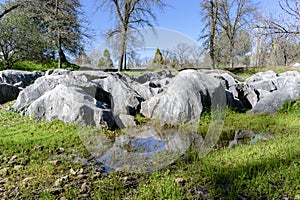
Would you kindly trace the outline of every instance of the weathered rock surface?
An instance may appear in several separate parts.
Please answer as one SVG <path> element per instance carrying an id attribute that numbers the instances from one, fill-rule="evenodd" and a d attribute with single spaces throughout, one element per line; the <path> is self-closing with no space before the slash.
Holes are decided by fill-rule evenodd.
<path id="1" fill-rule="evenodd" d="M 275 95 L 277 95 L 284 91 L 283 87 L 284 88 L 291 85 L 299 85 L 300 81 L 300 74 L 296 71 L 288 71 L 280 74 L 276 74 L 275 72 L 270 70 L 265 72 L 260 72 L 253 75 L 245 80 L 245 82 L 239 82 L 237 78 L 228 73 L 212 70 L 212 72 L 205 72 L 213 75 L 220 80 L 222 84 L 226 89 L 227 101 L 230 106 L 240 111 L 245 111 L 251 109 L 255 110 L 257 109 L 256 105 L 259 101 L 261 103 L 257 107 L 268 107 L 273 104 L 270 100 L 267 105 L 263 106 L 262 103 L 266 101 L 261 101 L 276 91 Z M 278 98 L 282 98 L 286 100 L 291 99 L 297 99 L 297 97 L 292 98 L 282 97 L 285 95 L 279 95 Z M 274 110 L 271 112 L 276 112 L 279 108 L 278 106 L 283 104 L 279 103 L 276 107 L 274 104 Z"/>
<path id="2" fill-rule="evenodd" d="M 131 88 L 129 84 L 121 79 L 122 75 L 118 74 L 112 74 L 102 81 L 101 80 L 100 84 L 104 90 L 111 94 L 111 107 L 113 111 L 114 115 L 124 114 L 133 115 L 137 114 L 139 112 L 140 108 L 140 103 L 144 100 L 136 91 Z"/>
<path id="3" fill-rule="evenodd" d="M 247 84 L 252 87 L 257 94 L 258 99 L 257 104 L 252 104 L 252 108 L 251 113 L 259 114 L 264 113 L 274 114 L 279 110 L 285 101 L 294 101 L 299 99 L 299 94 L 298 88 L 300 81 L 300 74 L 295 71 L 289 71 L 279 74 L 274 73 L 276 72 L 270 71 L 265 72 L 260 72 L 248 78 L 246 81 Z"/>
<path id="4" fill-rule="evenodd" d="M 262 113 L 271 114 L 275 114 L 282 106 L 285 102 L 290 101 L 295 101 L 299 99 L 300 97 L 300 84 L 296 85 L 288 85 L 278 90 L 271 93 L 264 98 L 259 101 L 256 105 L 251 111 L 250 113 L 255 114 L 264 114 Z"/>
<path id="5" fill-rule="evenodd" d="M 198 121 L 204 109 L 210 109 L 213 101 L 225 102 L 240 111 L 252 109 L 252 113 L 273 113 L 277 111 L 284 101 L 299 99 L 297 86 L 300 82 L 300 73 L 291 71 L 278 74 L 272 71 L 258 73 L 250 77 L 244 82 L 240 82 L 241 79 L 228 72 L 221 70 L 202 71 L 188 70 L 181 71 L 175 76 L 170 71 L 152 72 L 135 77 L 117 73 L 108 73 L 100 71 L 89 71 L 49 70 L 41 77 L 42 73 L 25 73 L 8 71 L 0 76 L 0 103 L 14 99 L 18 96 L 17 100 L 11 109 L 21 113 L 40 119 L 52 120 L 57 118 L 69 123 L 87 124 L 111 128 L 116 124 L 121 128 L 135 126 L 134 117 L 138 112 L 150 119 L 158 118 L 162 124 L 177 125 L 181 123 Z M 20 86 L 31 84 L 34 79 L 34 83 L 22 90 L 19 95 Z M 10 78 L 6 76 L 12 74 Z"/>
<path id="6" fill-rule="evenodd" d="M 11 101 L 17 98 L 18 95 L 20 90 L 16 87 L 12 85 L 4 83 L 0 83 L 0 104 L 7 103 L 5 102 Z"/>
<path id="7" fill-rule="evenodd" d="M 125 128 L 135 127 L 136 126 L 135 117 L 130 115 L 121 114 L 117 116 L 115 116 L 115 122 L 118 127 L 122 129 Z"/>
<path id="8" fill-rule="evenodd" d="M 47 92 L 48 92 L 54 89 L 57 85 L 62 84 L 66 86 L 75 86 L 82 89 L 90 95 L 95 97 L 96 95 L 97 88 L 97 84 L 90 81 L 88 81 L 87 77 L 83 76 L 78 76 L 70 74 L 71 75 L 54 75 L 44 76 L 37 79 L 34 84 L 30 85 L 30 86 L 25 88 L 19 95 L 16 102 L 13 106 L 12 109 L 19 112 L 26 112 L 27 107 Z"/>
<path id="9" fill-rule="evenodd" d="M 114 123 L 113 115 L 110 109 L 103 103 L 98 101 L 87 93 L 82 89 L 77 87 L 71 86 L 66 86 L 59 83 L 52 91 L 47 92 L 31 104 L 28 108 L 26 114 L 38 120 L 45 119 L 51 121 L 57 119 L 61 120 L 67 123 L 77 123 L 82 125 L 86 125 L 101 126 L 107 128 L 113 127 Z"/>
<path id="10" fill-rule="evenodd" d="M 175 76 L 168 70 L 161 70 L 163 71 L 155 72 L 151 72 L 145 73 L 134 78 L 135 81 L 141 84 L 143 84 L 150 81 L 155 81 L 167 78 L 172 78 Z"/>
<path id="11" fill-rule="evenodd" d="M 4 83 L 12 85 L 16 85 L 23 88 L 30 84 L 36 79 L 42 76 L 44 74 L 40 72 L 28 72 L 17 70 L 3 70 L 5 71 L 0 71 L 0 83 Z"/>
<path id="12" fill-rule="evenodd" d="M 24 89 L 20 94 L 15 104 L 11 108 L 11 109 L 30 116 L 34 117 L 38 120 L 45 119 L 50 121 L 54 119 L 59 119 L 68 123 L 76 123 L 84 125 L 90 125 L 101 126 L 109 128 L 112 128 L 114 124 L 114 119 L 110 107 L 110 94 L 102 89 L 100 85 L 97 82 L 102 79 L 107 77 L 108 74 L 101 72 L 73 72 L 65 70 L 64 71 L 58 70 L 48 75 L 41 77 L 35 81 L 35 83 Z"/>
<path id="13" fill-rule="evenodd" d="M 145 117 L 150 118 L 158 118 L 162 124 L 167 124 L 176 125 L 181 123 L 192 122 L 196 122 L 200 117 L 205 107 L 208 108 L 210 107 L 213 98 L 218 98 L 218 100 L 226 102 L 225 90 L 217 79 L 200 72 L 193 70 L 186 70 L 181 72 L 180 72 L 164 90 L 163 92 L 142 103 L 141 112 Z"/>
<path id="14" fill-rule="evenodd" d="M 28 72 L 16 70 L 3 70 L 5 71 L 0 71 L 0 104 L 2 104 L 15 99 L 17 98 L 20 91 L 28 85 L 30 84 L 36 79 L 41 76 L 42 76 L 42 73 L 38 72 Z"/>

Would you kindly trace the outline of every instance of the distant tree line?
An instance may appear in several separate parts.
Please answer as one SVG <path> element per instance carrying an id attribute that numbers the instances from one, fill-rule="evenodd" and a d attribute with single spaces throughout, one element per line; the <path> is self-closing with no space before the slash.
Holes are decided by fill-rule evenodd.
<path id="1" fill-rule="evenodd" d="M 278 16 L 274 16 L 275 13 L 269 16 L 261 14 L 262 10 L 259 9 L 259 5 L 250 0 L 202 0 L 200 4 L 202 11 L 204 26 L 203 31 L 205 34 L 201 35 L 209 57 L 205 62 L 210 64 L 212 68 L 221 67 L 247 66 L 288 65 L 300 59 L 299 29 L 300 9 L 298 0 L 285 0 L 273 1 L 280 6 L 282 12 Z"/>
<path id="2" fill-rule="evenodd" d="M 202 46 L 192 47 L 183 43 L 178 45 L 173 50 L 158 49 L 153 52 L 153 58 L 142 61 L 132 47 L 140 45 L 132 32 L 135 31 L 139 33 L 138 28 L 145 27 L 153 27 L 153 23 L 157 21 L 155 12 L 168 7 L 165 0 L 111 0 L 97 1 L 100 10 L 110 10 L 114 25 L 105 34 L 106 38 L 114 38 L 112 44 L 112 52 L 106 50 L 95 58 L 85 52 L 84 40 L 89 38 L 90 30 L 86 25 L 82 8 L 79 0 L 11 0 L 0 4 L 0 64 L 6 69 L 11 68 L 16 61 L 29 60 L 42 62 L 56 60 L 60 69 L 63 63 L 70 62 L 67 55 L 72 55 L 76 57 L 75 62 L 80 65 L 96 65 L 101 68 L 114 68 L 114 63 L 110 54 L 117 58 L 118 71 L 145 64 L 152 65 L 167 65 L 173 67 L 209 67 L 214 68 L 225 67 L 248 66 L 287 65 L 300 60 L 299 26 L 300 20 L 300 6 L 298 0 L 279 0 L 273 2 L 278 4 L 281 12 L 269 14 L 262 13 L 260 5 L 251 0 L 199 0 L 199 8 L 201 12 L 203 29 L 199 38 Z"/>

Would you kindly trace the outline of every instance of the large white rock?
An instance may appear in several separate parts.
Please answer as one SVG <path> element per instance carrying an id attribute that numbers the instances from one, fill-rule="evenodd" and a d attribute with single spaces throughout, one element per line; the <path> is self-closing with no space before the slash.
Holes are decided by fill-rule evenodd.
<path id="1" fill-rule="evenodd" d="M 271 93 L 259 101 L 250 112 L 250 113 L 255 114 L 275 114 L 282 106 L 285 102 L 290 101 L 295 101 L 299 99 L 300 97 L 300 85 L 295 85 L 291 84 Z"/>
<path id="2" fill-rule="evenodd" d="M 221 84 L 220 81 L 210 76 L 198 71 L 192 70 L 184 70 L 179 73 L 169 84 L 164 90 L 163 92 L 142 103 L 141 108 L 141 112 L 145 117 L 150 118 L 158 118 L 162 124 L 177 125 L 181 123 L 194 122 L 198 121 L 205 107 L 210 108 L 213 101 L 226 102 L 226 97 L 225 90 Z"/>
<path id="3" fill-rule="evenodd" d="M 102 127 L 109 128 L 113 127 L 114 123 L 114 119 L 111 110 L 107 108 L 104 104 L 98 101 L 87 93 L 82 89 L 77 87 L 71 86 L 66 86 L 62 84 L 59 84 L 52 90 L 45 93 L 39 98 L 30 104 L 27 110 L 26 115 L 33 117 L 37 120 L 46 119 L 44 120 L 51 121 L 57 119 L 61 120 L 67 123 L 74 123 L 82 125 L 89 125 L 98 126 Z"/>

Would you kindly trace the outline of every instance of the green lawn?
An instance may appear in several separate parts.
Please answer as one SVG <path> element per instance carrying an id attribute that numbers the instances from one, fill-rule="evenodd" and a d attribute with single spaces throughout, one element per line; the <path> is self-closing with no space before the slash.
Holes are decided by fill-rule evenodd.
<path id="1" fill-rule="evenodd" d="M 236 147 L 230 149 L 219 147 L 202 159 L 197 152 L 191 152 L 168 167 L 150 174 L 138 174 L 115 172 L 105 176 L 100 169 L 84 166 L 80 163 L 74 163 L 75 158 L 89 158 L 89 153 L 81 142 L 74 125 L 66 125 L 60 121 L 48 122 L 37 122 L 26 117 L 21 117 L 16 113 L 8 112 L 5 108 L 0 111 L 0 171 L 0 195 L 8 199 L 59 199 L 63 197 L 70 199 L 127 199 L 233 199 L 281 199 L 285 198 L 294 199 L 300 199 L 300 112 L 299 103 L 291 104 L 286 104 L 284 109 L 275 115 L 260 115 L 256 116 L 238 113 L 228 110 L 223 131 L 222 138 L 229 138 L 233 136 L 235 130 L 251 130 L 261 133 L 271 133 L 275 135 L 274 139 Z M 206 117 L 202 122 L 199 130 L 204 131 L 209 121 Z M 176 178 L 182 178 L 179 184 L 175 182 Z"/>

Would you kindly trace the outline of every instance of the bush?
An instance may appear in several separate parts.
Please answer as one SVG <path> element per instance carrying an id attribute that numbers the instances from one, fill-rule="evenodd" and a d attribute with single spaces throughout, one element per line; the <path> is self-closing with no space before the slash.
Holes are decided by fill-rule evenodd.
<path id="1" fill-rule="evenodd" d="M 57 69 L 57 66 L 59 64 L 55 61 L 50 61 L 42 63 L 41 62 L 31 61 L 22 61 L 15 63 L 12 68 L 13 69 L 17 70 L 30 71 L 44 71 L 53 69 Z M 76 65 L 68 63 L 63 63 L 63 68 L 66 69 L 66 68 L 74 70 L 78 70 L 80 67 Z"/>

